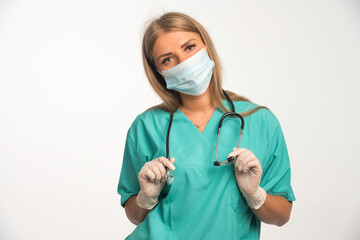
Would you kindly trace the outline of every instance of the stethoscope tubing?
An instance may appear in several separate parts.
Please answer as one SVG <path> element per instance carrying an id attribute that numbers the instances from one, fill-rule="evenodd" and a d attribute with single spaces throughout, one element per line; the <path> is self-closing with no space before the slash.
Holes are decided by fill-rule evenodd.
<path id="1" fill-rule="evenodd" d="M 174 114 L 175 113 L 171 112 L 170 117 L 169 125 L 168 127 L 166 139 L 166 158 L 169 159 L 169 140 L 171 127 L 173 119 Z M 166 180 L 168 184 L 168 185 L 172 184 L 174 177 L 174 171 L 168 168 L 167 167 Z"/>
<path id="2" fill-rule="evenodd" d="M 218 161 L 217 156 L 217 151 L 219 138 L 221 130 L 222 124 L 225 118 L 229 116 L 237 117 L 241 119 L 241 127 L 239 139 L 237 147 L 239 148 L 242 135 L 244 128 L 244 118 L 239 114 L 235 112 L 235 107 L 232 100 L 231 99 L 228 95 L 225 90 L 222 90 L 227 100 L 231 107 L 231 112 L 226 112 L 222 117 L 219 122 L 217 133 L 217 139 L 215 153 L 215 157 L 216 161 L 214 163 L 215 166 L 227 165 L 234 161 L 236 159 L 232 156 L 231 156 L 224 161 Z M 166 139 L 166 158 L 169 159 L 169 144 L 170 132 L 172 124 L 174 114 L 172 111 L 170 114 L 170 119 L 167 132 Z M 174 173 L 173 170 L 167 168 L 166 178 L 169 185 L 173 182 L 174 177 Z"/>
<path id="3" fill-rule="evenodd" d="M 219 122 L 217 133 L 217 139 L 215 153 L 215 157 L 216 161 L 214 163 L 215 166 L 225 165 L 230 164 L 233 160 L 234 162 L 234 157 L 230 156 L 227 160 L 220 162 L 217 158 L 217 151 L 219 139 L 223 121 L 224 121 L 226 117 L 230 116 L 234 116 L 240 118 L 241 122 L 240 133 L 237 148 L 239 148 L 244 127 L 244 119 L 240 114 L 233 112 L 226 112 L 222 117 Z"/>

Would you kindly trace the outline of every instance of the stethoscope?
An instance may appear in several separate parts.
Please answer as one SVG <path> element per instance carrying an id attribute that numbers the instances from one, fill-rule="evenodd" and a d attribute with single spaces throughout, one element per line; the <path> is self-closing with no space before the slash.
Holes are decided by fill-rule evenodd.
<path id="1" fill-rule="evenodd" d="M 237 148 L 239 148 L 241 139 L 243 133 L 244 125 L 244 121 L 243 117 L 239 114 L 235 112 L 235 107 L 232 101 L 228 95 L 224 90 L 222 90 L 228 102 L 231 107 L 231 112 L 226 112 L 221 118 L 218 125 L 217 135 L 217 139 L 215 153 L 215 157 L 216 161 L 214 161 L 214 165 L 216 166 L 227 165 L 234 161 L 236 159 L 232 156 L 231 156 L 224 161 L 218 161 L 217 155 L 217 151 L 220 133 L 222 125 L 223 122 L 226 117 L 230 117 L 231 116 L 240 118 L 241 122 L 241 127 L 239 139 L 238 143 Z M 169 140 L 171 127 L 174 114 L 172 111 L 170 114 L 170 119 L 167 132 L 166 139 L 166 158 L 169 159 Z M 170 169 L 167 169 L 167 175 L 166 173 L 167 181 L 168 185 L 172 184 L 174 177 L 174 171 Z"/>

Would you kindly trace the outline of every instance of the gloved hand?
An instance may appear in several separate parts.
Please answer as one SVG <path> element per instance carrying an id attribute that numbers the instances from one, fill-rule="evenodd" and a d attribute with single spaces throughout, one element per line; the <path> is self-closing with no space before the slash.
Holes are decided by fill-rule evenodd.
<path id="1" fill-rule="evenodd" d="M 145 164 L 141 169 L 138 175 L 140 186 L 140 190 L 136 198 L 136 201 L 139 206 L 145 209 L 151 210 L 158 202 L 158 197 L 165 184 L 166 178 L 166 174 L 167 172 L 165 166 L 171 170 L 175 170 L 175 166 L 173 165 L 176 159 L 172 158 L 168 159 L 164 157 L 160 157 L 145 163 Z"/>
<path id="2" fill-rule="evenodd" d="M 231 152 L 227 157 L 234 156 L 235 158 L 234 165 L 236 180 L 239 188 L 246 200 L 248 204 L 251 208 L 257 209 L 261 207 L 265 201 L 266 197 L 266 193 L 264 189 L 259 186 L 261 180 L 262 172 L 261 164 L 254 154 L 251 151 L 244 148 L 233 148 L 233 152 Z"/>

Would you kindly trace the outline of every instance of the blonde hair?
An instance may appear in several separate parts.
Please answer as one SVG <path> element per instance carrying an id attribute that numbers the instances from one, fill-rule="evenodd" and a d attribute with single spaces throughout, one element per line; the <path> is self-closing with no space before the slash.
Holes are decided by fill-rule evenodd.
<path id="1" fill-rule="evenodd" d="M 215 65 L 213 69 L 213 74 L 209 85 L 213 102 L 223 110 L 221 111 L 229 111 L 223 104 L 222 99 L 226 98 L 222 90 L 222 78 L 221 63 L 212 41 L 209 35 L 202 25 L 199 24 L 196 20 L 185 14 L 177 12 L 169 12 L 164 14 L 160 17 L 152 21 L 147 27 L 143 36 L 142 49 L 142 55 L 143 63 L 146 75 L 152 87 L 163 101 L 163 103 L 152 107 L 147 110 L 159 108 L 169 112 L 175 112 L 182 102 L 179 93 L 176 91 L 167 89 L 165 80 L 161 74 L 156 69 L 153 56 L 153 48 L 156 41 L 162 33 L 178 31 L 193 32 L 199 34 L 207 49 L 210 59 L 214 61 Z M 226 91 L 231 99 L 234 101 L 245 101 L 252 102 L 247 98 L 236 94 L 230 91 Z M 240 114 L 245 117 L 250 115 L 261 108 L 268 108 L 263 106 L 259 106 Z"/>

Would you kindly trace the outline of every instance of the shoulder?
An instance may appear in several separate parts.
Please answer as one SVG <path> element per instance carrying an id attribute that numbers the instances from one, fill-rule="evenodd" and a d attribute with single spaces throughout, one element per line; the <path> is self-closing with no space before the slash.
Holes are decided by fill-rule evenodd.
<path id="1" fill-rule="evenodd" d="M 155 151 L 154 147 L 164 144 L 166 133 L 169 122 L 170 117 L 170 113 L 160 109 L 150 109 L 139 114 L 132 123 L 127 133 L 127 140 L 128 144 L 132 145 L 139 157 L 144 161 L 148 161 L 152 159 L 153 151 Z"/>
<path id="2" fill-rule="evenodd" d="M 265 126 L 271 131 L 271 130 L 275 130 L 280 124 L 279 120 L 278 119 L 272 111 L 268 108 L 261 108 L 258 110 L 250 115 L 245 117 L 245 122 L 251 122 L 253 126 L 253 124 Z M 235 101 L 234 104 L 237 112 L 241 114 L 253 109 L 261 106 L 252 102 L 242 101 Z"/>
<path id="3" fill-rule="evenodd" d="M 148 120 L 159 119 L 164 117 L 170 115 L 170 113 L 163 110 L 159 108 L 152 108 L 154 109 L 150 109 L 143 112 L 138 115 L 137 116 L 135 120 L 136 121 L 144 121 Z"/>
<path id="4" fill-rule="evenodd" d="M 143 112 L 137 115 L 135 119 L 132 123 L 128 131 L 132 133 L 132 134 L 136 134 L 140 131 L 145 131 L 147 128 L 148 130 L 160 128 L 169 121 L 170 115 L 170 113 L 163 110 L 159 108 L 153 108 L 155 109 L 150 109 Z"/>

